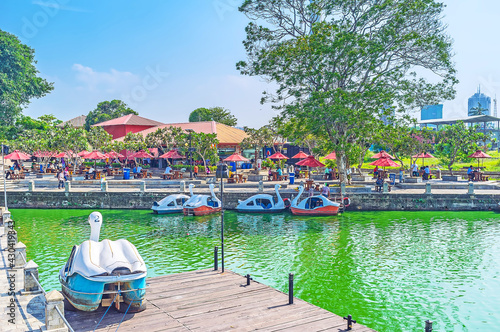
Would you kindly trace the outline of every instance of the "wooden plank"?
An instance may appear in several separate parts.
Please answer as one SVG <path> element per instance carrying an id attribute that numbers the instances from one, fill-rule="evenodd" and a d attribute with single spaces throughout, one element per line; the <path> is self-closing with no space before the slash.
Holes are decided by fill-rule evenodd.
<path id="1" fill-rule="evenodd" d="M 193 271 L 148 279 L 148 286 L 146 298 L 148 302 L 148 309 L 144 312 L 127 315 L 120 327 L 120 332 L 173 331 L 253 331 L 257 330 L 274 331 L 345 331 L 346 321 L 341 317 L 296 298 L 293 305 L 288 305 L 288 295 L 260 283 L 253 281 L 248 287 L 244 277 L 229 271 L 223 274 L 208 269 L 199 271 Z M 80 331 L 92 330 L 102 315 L 102 313 L 91 313 L 69 314 Z M 115 331 L 123 315 L 111 309 L 101 324 L 105 324 L 96 331 Z M 362 325 L 355 324 L 352 331 L 374 331 Z"/>

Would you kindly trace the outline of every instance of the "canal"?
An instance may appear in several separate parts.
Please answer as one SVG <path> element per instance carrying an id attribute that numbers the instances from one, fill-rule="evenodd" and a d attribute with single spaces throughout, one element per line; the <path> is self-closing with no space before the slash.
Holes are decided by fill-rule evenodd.
<path id="1" fill-rule="evenodd" d="M 295 273 L 295 296 L 340 315 L 350 314 L 361 323 L 380 331 L 411 331 L 422 330 L 426 319 L 434 321 L 435 331 L 492 331 L 500 329 L 500 232 L 499 215 L 492 212 L 351 212 L 335 217 L 298 217 L 287 214 L 265 215 L 249 215 L 225 212 L 226 268 L 241 274 L 250 273 L 254 279 L 283 291 L 287 291 L 288 273 Z M 147 264 L 149 277 L 213 267 L 213 248 L 220 243 L 220 216 L 191 217 L 154 215 L 146 211 L 102 210 L 104 221 L 101 231 L 101 239 L 127 239 L 135 245 Z M 65 262 L 73 246 L 89 238 L 90 228 L 86 220 L 91 210 L 16 210 L 11 211 L 21 241 L 27 245 L 27 256 L 40 266 L 40 280 L 45 289 L 60 289 L 57 277 L 59 269 Z"/>

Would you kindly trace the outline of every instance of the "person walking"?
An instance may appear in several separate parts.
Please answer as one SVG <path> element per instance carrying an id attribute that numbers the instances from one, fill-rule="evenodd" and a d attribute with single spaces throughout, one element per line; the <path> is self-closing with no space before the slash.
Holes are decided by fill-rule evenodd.
<path id="1" fill-rule="evenodd" d="M 195 165 L 193 171 L 194 178 L 196 179 L 198 175 L 198 171 L 199 171 L 198 165 Z"/>
<path id="2" fill-rule="evenodd" d="M 59 169 L 57 174 L 56 176 L 58 180 L 58 189 L 64 189 L 64 184 L 65 180 L 64 178 L 64 174 L 63 170 Z"/>

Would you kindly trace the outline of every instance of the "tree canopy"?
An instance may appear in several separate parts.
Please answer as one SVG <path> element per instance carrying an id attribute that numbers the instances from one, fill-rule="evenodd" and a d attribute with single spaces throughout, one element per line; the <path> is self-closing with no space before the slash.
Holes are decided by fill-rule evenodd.
<path id="1" fill-rule="evenodd" d="M 189 122 L 213 121 L 225 124 L 229 126 L 236 126 L 237 120 L 235 116 L 229 110 L 222 107 L 214 107 L 210 108 L 200 108 L 196 109 L 190 113 L 189 118 Z"/>
<path id="2" fill-rule="evenodd" d="M 103 122 L 130 114 L 138 115 L 138 113 L 127 106 L 123 101 L 119 100 L 108 101 L 100 102 L 95 109 L 89 112 L 86 119 L 85 127 L 88 131 L 92 125 Z"/>
<path id="3" fill-rule="evenodd" d="M 38 76 L 39 72 L 35 66 L 34 50 L 28 46 L 21 43 L 19 39 L 14 35 L 4 31 L 0 30 L 0 126 L 13 125 L 21 114 L 23 107 L 26 107 L 32 98 L 40 98 L 53 90 L 53 84 Z"/>
<path id="4" fill-rule="evenodd" d="M 370 137 L 383 118 L 396 122 L 398 112 L 402 113 L 425 104 L 431 104 L 454 97 L 455 71 L 451 59 L 451 42 L 441 21 L 443 5 L 432 0 L 346 0 L 342 1 L 318 0 L 313 2 L 280 0 L 246 0 L 239 9 L 252 21 L 246 28 L 246 37 L 244 44 L 248 60 L 237 63 L 237 67 L 243 75 L 258 76 L 278 84 L 276 93 L 265 93 L 262 102 L 273 102 L 286 118 L 299 120 L 304 133 L 311 134 L 322 142 L 325 153 L 336 151 L 341 180 L 346 182 L 346 168 L 350 155 L 360 154 L 366 143 L 365 138 Z M 433 73 L 436 83 L 430 83 L 416 72 Z"/>

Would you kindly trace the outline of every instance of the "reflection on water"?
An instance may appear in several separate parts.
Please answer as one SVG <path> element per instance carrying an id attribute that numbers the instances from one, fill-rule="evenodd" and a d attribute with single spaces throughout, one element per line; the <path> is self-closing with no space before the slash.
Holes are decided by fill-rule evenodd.
<path id="1" fill-rule="evenodd" d="M 495 213 L 461 212 L 375 212 L 347 213 L 342 216 L 317 218 L 292 216 L 288 214 L 258 215 L 247 215 L 225 212 L 225 238 L 226 268 L 242 274 L 250 273 L 253 278 L 283 291 L 287 291 L 288 273 L 295 273 L 295 294 L 303 299 L 340 315 L 352 314 L 359 322 L 381 331 L 408 331 L 423 330 L 424 321 L 429 318 L 435 322 L 434 326 L 438 331 L 500 330 L 500 310 L 498 306 L 500 298 L 500 227 Z M 123 237 L 135 244 L 147 264 L 149 276 L 154 276 L 213 267 L 213 247 L 220 245 L 220 216 L 186 217 L 179 215 L 154 215 L 146 211 L 109 211 L 103 210 L 104 221 L 100 237 L 115 240 Z M 17 224 L 20 240 L 28 246 L 28 259 L 34 259 L 40 267 L 40 279 L 46 289 L 60 289 L 57 279 L 58 269 L 65 263 L 72 246 L 88 239 L 91 230 L 86 221 L 90 210 L 13 210 L 12 214 Z"/>

